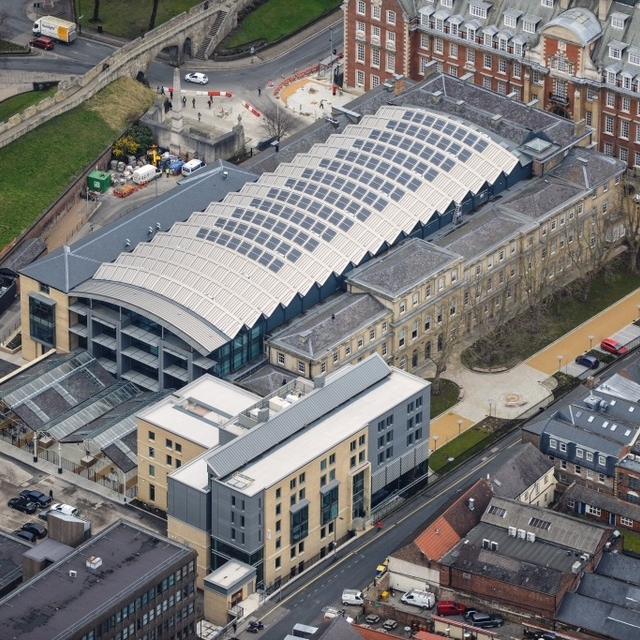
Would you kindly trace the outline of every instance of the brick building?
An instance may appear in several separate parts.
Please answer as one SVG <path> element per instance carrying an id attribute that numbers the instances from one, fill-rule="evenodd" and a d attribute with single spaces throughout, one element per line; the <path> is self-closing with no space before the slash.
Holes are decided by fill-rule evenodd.
<path id="1" fill-rule="evenodd" d="M 500 0 L 492 2 L 472 0 L 347 0 L 344 4 L 344 82 L 347 87 L 368 91 L 399 73 L 416 80 L 423 79 L 428 62 L 435 61 L 440 71 L 456 77 L 463 77 L 480 86 L 593 127 L 598 149 L 608 155 L 618 157 L 630 166 L 640 166 L 640 80 L 640 16 L 634 9 L 635 1 L 589 0 Z"/>

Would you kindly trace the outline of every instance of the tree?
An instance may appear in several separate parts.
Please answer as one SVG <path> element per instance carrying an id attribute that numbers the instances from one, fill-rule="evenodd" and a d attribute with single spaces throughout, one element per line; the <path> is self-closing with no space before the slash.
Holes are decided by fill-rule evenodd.
<path id="1" fill-rule="evenodd" d="M 155 21 L 156 21 L 159 2 L 159 0 L 153 0 L 153 5 L 148 30 L 150 31 L 154 29 L 155 27 Z"/>
<path id="2" fill-rule="evenodd" d="M 275 138 L 279 141 L 285 137 L 294 127 L 296 123 L 294 116 L 287 110 L 276 105 L 276 106 L 265 109 L 262 113 L 263 118 L 261 125 L 269 138 Z"/>
<path id="3" fill-rule="evenodd" d="M 5 11 L 0 11 L 0 40 L 9 40 L 9 33 L 7 27 L 8 26 L 9 14 Z"/>
<path id="4" fill-rule="evenodd" d="M 131 155 L 136 155 L 139 149 L 139 145 L 132 137 L 125 135 L 115 142 L 112 148 L 112 154 L 115 159 L 120 160 L 126 160 Z"/>
<path id="5" fill-rule="evenodd" d="M 628 248 L 629 254 L 629 270 L 633 273 L 638 273 L 638 259 L 640 252 L 640 193 L 637 192 L 628 175 L 625 180 L 621 205 L 621 223 L 624 229 L 624 241 Z"/>

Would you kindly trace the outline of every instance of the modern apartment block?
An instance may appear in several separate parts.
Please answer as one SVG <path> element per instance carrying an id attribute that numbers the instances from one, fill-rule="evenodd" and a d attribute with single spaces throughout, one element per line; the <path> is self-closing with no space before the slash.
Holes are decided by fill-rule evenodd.
<path id="1" fill-rule="evenodd" d="M 336 545 L 374 516 L 376 507 L 395 493 L 427 474 L 430 398 L 430 383 L 389 366 L 376 354 L 326 377 L 318 376 L 313 383 L 300 378 L 237 417 L 236 423 L 245 427 L 245 433 L 188 463 L 168 476 L 168 535 L 206 552 L 200 560 L 207 573 L 232 560 L 254 568 L 256 579 L 269 587 L 286 581 L 317 559 L 333 551 Z"/>
<path id="2" fill-rule="evenodd" d="M 163 510 L 167 510 L 167 475 L 206 451 L 222 445 L 243 433 L 244 429 L 233 425 L 234 417 L 256 404 L 260 397 L 232 384 L 206 374 L 137 414 L 138 452 L 138 499 Z"/>
<path id="3" fill-rule="evenodd" d="M 367 92 L 398 74 L 417 80 L 422 79 L 430 62 L 436 62 L 439 71 L 468 81 L 500 94 L 593 127 L 598 150 L 609 156 L 617 157 L 629 166 L 640 166 L 640 20 L 634 0 L 501 0 L 490 2 L 479 0 L 347 0 L 344 4 L 344 84 Z"/>
<path id="4" fill-rule="evenodd" d="M 120 520 L 72 551 L 67 556 L 40 572 L 0 601 L 0 626 L 2 638 L 19 638 L 23 640 L 90 640 L 99 638 L 153 640 L 168 638 L 179 640 L 195 637 L 196 609 L 196 553 L 192 549 L 129 522 Z"/>

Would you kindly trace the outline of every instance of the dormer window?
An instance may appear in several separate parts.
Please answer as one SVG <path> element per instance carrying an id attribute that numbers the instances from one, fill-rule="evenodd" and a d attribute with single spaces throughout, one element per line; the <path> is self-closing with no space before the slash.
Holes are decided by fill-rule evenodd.
<path id="1" fill-rule="evenodd" d="M 513 8 L 508 8 L 503 13 L 503 23 L 505 27 L 516 28 L 518 19 L 521 17 L 523 12 Z"/>
<path id="2" fill-rule="evenodd" d="M 640 66 L 640 50 L 638 49 L 633 49 L 635 50 L 630 50 L 628 53 L 628 63 L 636 66 Z"/>
<path id="3" fill-rule="evenodd" d="M 627 15 L 622 13 L 615 12 L 611 14 L 611 27 L 615 29 L 619 29 L 621 30 L 625 28 L 625 23 L 628 17 Z"/>
<path id="4" fill-rule="evenodd" d="M 553 0 L 541 0 L 541 5 L 544 7 L 549 8 L 553 8 L 553 4 L 554 4 Z"/>
<path id="5" fill-rule="evenodd" d="M 541 18 L 533 15 L 525 15 L 522 19 L 522 27 L 524 32 L 534 34 L 536 33 L 536 25 L 540 22 Z"/>
<path id="6" fill-rule="evenodd" d="M 608 45 L 609 53 L 609 57 L 616 60 L 621 60 L 623 51 L 629 46 L 622 42 L 616 41 L 611 41 Z"/>
<path id="7" fill-rule="evenodd" d="M 479 0 L 471 0 L 469 4 L 469 11 L 472 16 L 483 19 L 487 18 L 488 11 L 492 5 L 490 3 Z"/>
<path id="8" fill-rule="evenodd" d="M 452 8 L 453 0 L 441 0 L 440 5 L 445 8 Z"/>

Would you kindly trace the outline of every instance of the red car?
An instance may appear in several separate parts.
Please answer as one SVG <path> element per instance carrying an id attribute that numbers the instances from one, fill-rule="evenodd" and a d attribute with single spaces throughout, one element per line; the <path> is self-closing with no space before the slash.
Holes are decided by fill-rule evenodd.
<path id="1" fill-rule="evenodd" d="M 43 36 L 39 36 L 31 40 L 29 43 L 32 47 L 38 48 L 46 50 L 52 50 L 54 46 L 53 40 L 47 37 Z"/>
<path id="2" fill-rule="evenodd" d="M 443 616 L 464 614 L 466 610 L 465 605 L 459 604 L 453 601 L 447 600 L 437 601 L 437 615 Z"/>
<path id="3" fill-rule="evenodd" d="M 615 355 L 624 355 L 628 352 L 627 348 L 611 338 L 607 338 L 602 341 L 600 346 L 602 350 L 606 351 Z"/>

